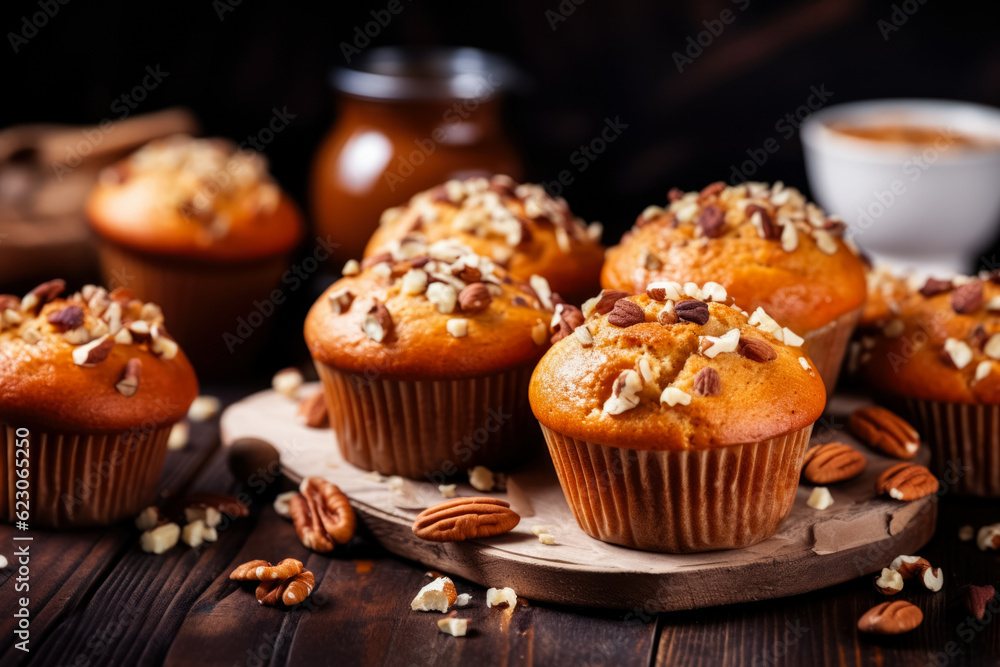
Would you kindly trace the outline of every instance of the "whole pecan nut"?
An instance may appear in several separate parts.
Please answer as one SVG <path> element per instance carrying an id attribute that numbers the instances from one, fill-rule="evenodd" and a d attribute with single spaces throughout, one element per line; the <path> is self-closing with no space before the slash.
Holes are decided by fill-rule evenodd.
<path id="1" fill-rule="evenodd" d="M 258 585 L 255 594 L 259 604 L 277 607 L 279 603 L 289 607 L 303 602 L 311 593 L 315 585 L 315 578 L 312 572 L 307 570 L 303 570 L 287 579 L 263 581 Z"/>
<path id="2" fill-rule="evenodd" d="M 983 302 L 983 283 L 977 279 L 957 287 L 950 296 L 951 306 L 955 312 L 961 314 L 969 314 L 974 312 L 979 309 Z"/>
<path id="3" fill-rule="evenodd" d="M 841 443 L 829 443 L 809 449 L 806 453 L 803 470 L 804 477 L 811 482 L 820 485 L 842 481 L 852 478 L 864 470 L 868 462 L 863 455 L 848 445 Z"/>
<path id="4" fill-rule="evenodd" d="M 894 457 L 904 459 L 912 459 L 918 451 L 920 442 L 918 433 L 910 424 L 897 415 L 881 407 L 870 406 L 854 411 L 849 420 L 849 429 L 872 447 Z"/>
<path id="5" fill-rule="evenodd" d="M 716 396 L 722 393 L 722 382 L 719 373 L 713 368 L 706 366 L 697 373 L 693 381 L 695 395 L 706 397 Z"/>
<path id="6" fill-rule="evenodd" d="M 763 238 L 769 240 L 775 240 L 780 238 L 781 234 L 780 230 L 773 220 L 769 212 L 762 206 L 755 204 L 751 204 L 746 207 L 746 216 L 752 219 L 755 214 L 759 214 L 761 226 L 760 233 Z"/>
<path id="7" fill-rule="evenodd" d="M 740 355 L 750 360 L 762 363 L 777 359 L 777 353 L 769 344 L 762 340 L 757 338 L 747 338 L 741 337 L 739 341 L 737 350 Z"/>
<path id="8" fill-rule="evenodd" d="M 353 538 L 356 526 L 355 514 L 347 498 L 336 485 L 316 477 L 304 479 L 300 489 L 300 493 L 291 499 L 289 508 L 296 532 L 304 546 L 318 552 L 328 552 L 333 550 L 336 544 L 345 544 Z"/>
<path id="9" fill-rule="evenodd" d="M 697 220 L 697 224 L 700 228 L 703 236 L 710 238 L 714 238 L 718 236 L 723 232 L 725 224 L 725 217 L 723 212 L 717 207 L 713 205 L 708 205 L 702 211 Z"/>
<path id="10" fill-rule="evenodd" d="M 520 522 L 520 516 L 512 510 L 507 502 L 497 499 L 482 497 L 463 497 L 444 502 L 425 510 L 419 514 L 414 522 L 412 530 L 419 538 L 430 541 L 443 542 L 460 541 L 487 537 L 504 533 L 513 529 Z"/>
<path id="11" fill-rule="evenodd" d="M 686 300 L 675 303 L 675 311 L 679 320 L 691 322 L 700 325 L 706 324 L 710 316 L 708 306 L 706 303 L 696 300 Z"/>
<path id="12" fill-rule="evenodd" d="M 602 315 L 606 314 L 612 311 L 617 302 L 621 299 L 631 296 L 629 293 L 621 290 L 602 290 L 599 296 L 597 304 L 595 306 L 595 312 Z"/>
<path id="13" fill-rule="evenodd" d="M 866 612 L 859 620 L 857 626 L 860 632 L 879 634 L 901 634 L 914 629 L 920 625 L 923 619 L 923 615 L 920 609 L 911 603 L 901 600 L 892 600 L 877 605 Z"/>
<path id="14" fill-rule="evenodd" d="M 953 283 L 949 280 L 939 280 L 929 276 L 924 285 L 918 292 L 925 297 L 931 297 L 948 291 L 953 288 Z"/>
<path id="15" fill-rule="evenodd" d="M 626 298 L 622 298 L 615 302 L 613 309 L 608 316 L 608 322 L 615 326 L 625 328 L 645 322 L 645 313 L 642 307 L 636 303 Z"/>
<path id="16" fill-rule="evenodd" d="M 287 558 L 274 565 L 265 560 L 257 559 L 242 564 L 233 570 L 229 578 L 238 581 L 262 581 L 285 580 L 298 574 L 303 571 L 303 564 L 298 559 Z"/>
<path id="17" fill-rule="evenodd" d="M 939 487 L 939 482 L 926 467 L 908 463 L 900 463 L 885 470 L 876 480 L 875 489 L 877 494 L 886 494 L 897 500 L 908 501 L 915 500 L 936 492 Z"/>

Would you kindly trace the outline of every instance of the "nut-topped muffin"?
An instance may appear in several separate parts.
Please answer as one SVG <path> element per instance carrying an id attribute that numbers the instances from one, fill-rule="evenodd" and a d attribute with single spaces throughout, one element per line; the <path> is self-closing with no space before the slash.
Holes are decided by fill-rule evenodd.
<path id="1" fill-rule="evenodd" d="M 259 301 L 274 309 L 270 296 L 288 265 L 288 256 L 302 237 L 303 227 L 298 209 L 269 176 L 263 156 L 220 139 L 195 139 L 177 136 L 148 144 L 123 161 L 105 169 L 87 204 L 88 216 L 100 239 L 102 272 L 108 285 L 129 287 L 142 298 L 160 304 L 170 321 L 174 333 L 200 369 L 212 371 L 243 362 L 238 353 L 265 337 L 258 332 L 251 336 L 239 329 L 240 317 L 247 321 Z"/>
<path id="2" fill-rule="evenodd" d="M 406 206 L 387 209 L 365 250 L 366 258 L 379 254 L 390 241 L 416 236 L 429 243 L 448 238 L 455 239 L 509 271 L 513 278 L 526 281 L 534 274 L 547 279 L 553 290 L 576 303 L 595 291 L 605 252 L 599 241 L 602 230 L 600 223 L 586 224 L 572 213 L 565 199 L 550 197 L 540 185 L 518 184 L 508 176 L 496 175 L 489 179 L 479 177 L 463 181 L 453 180 L 414 196 Z"/>
<path id="3" fill-rule="evenodd" d="M 153 500 L 172 425 L 183 418 L 198 391 L 195 375 L 183 352 L 166 331 L 162 313 L 156 305 L 136 300 L 128 290 L 117 289 L 110 293 L 91 284 L 65 299 L 60 296 L 66 286 L 61 279 L 40 285 L 23 297 L 0 295 L 0 419 L 4 461 L 10 462 L 0 480 L 0 510 L 5 521 L 21 520 L 16 493 L 25 482 L 12 462 L 23 457 L 30 460 L 30 507 L 28 511 L 30 525 L 64 526 L 104 524 L 135 515 Z"/>
<path id="4" fill-rule="evenodd" d="M 957 276 L 948 280 L 929 278 L 902 300 L 897 313 L 886 317 L 878 330 L 863 338 L 860 362 L 867 380 L 893 403 L 902 403 L 906 414 L 922 436 L 933 448 L 932 467 L 936 475 L 948 481 L 950 490 L 984 496 L 1000 496 L 1000 290 L 996 273 L 975 277 Z"/>
<path id="5" fill-rule="evenodd" d="M 741 307 L 751 311 L 761 307 L 780 323 L 805 337 L 807 350 L 830 392 L 834 387 L 846 346 L 866 298 L 865 265 L 851 245 L 843 239 L 844 223 L 806 200 L 798 190 L 780 184 L 748 183 L 730 187 L 719 181 L 698 192 L 670 191 L 668 207 L 650 206 L 641 213 L 634 226 L 618 246 L 609 249 L 602 273 L 603 287 L 640 293 L 649 283 L 662 280 L 713 281 L 722 284 Z"/>
<path id="6" fill-rule="evenodd" d="M 468 247 L 447 239 L 428 245 L 412 240 L 393 246 L 392 254 L 370 257 L 360 265 L 352 261 L 344 269 L 345 277 L 333 284 L 313 306 L 305 322 L 305 338 L 325 389 L 330 421 L 344 458 L 358 467 L 377 472 L 440 480 L 480 464 L 492 468 L 507 466 L 522 457 L 529 444 L 519 429 L 532 421 L 527 401 L 527 384 L 534 365 L 552 341 L 568 335 L 582 319 L 579 310 L 562 302 L 542 277 L 534 276 L 522 284 L 488 258 L 473 254 Z"/>
<path id="7" fill-rule="evenodd" d="M 593 538 L 652 551 L 687 552 L 743 547 L 771 537 L 790 510 L 813 423 L 823 411 L 826 395 L 822 380 L 799 346 L 787 344 L 801 340 L 759 309 L 749 315 L 738 308 L 720 284 L 653 282 L 639 297 L 608 290 L 585 305 L 586 321 L 542 358 L 531 379 L 530 404 L 543 429 L 563 490 L 580 525 Z"/>

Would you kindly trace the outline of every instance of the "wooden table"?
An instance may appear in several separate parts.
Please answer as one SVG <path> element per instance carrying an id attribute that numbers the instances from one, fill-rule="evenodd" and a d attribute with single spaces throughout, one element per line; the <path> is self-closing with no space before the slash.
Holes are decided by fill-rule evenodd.
<path id="1" fill-rule="evenodd" d="M 983 552 L 956 537 L 958 526 L 1000 522 L 1000 503 L 941 496 L 938 534 L 921 554 L 945 570 L 946 587 L 935 595 L 908 587 L 900 596 L 922 607 L 926 619 L 919 629 L 901 637 L 877 638 L 858 635 L 855 623 L 865 610 L 883 600 L 868 577 L 797 598 L 670 614 L 575 609 L 530 602 L 513 610 L 486 609 L 483 588 L 458 579 L 458 591 L 473 593 L 473 603 L 461 611 L 473 629 L 467 637 L 455 638 L 437 632 L 438 614 L 409 611 L 411 598 L 427 580 L 424 567 L 389 556 L 362 530 L 352 543 L 329 556 L 310 553 L 298 542 L 291 524 L 276 515 L 270 504 L 277 488 L 262 492 L 236 484 L 218 444 L 216 423 L 193 424 L 191 444 L 169 455 L 159 491 L 165 497 L 201 491 L 249 494 L 251 515 L 221 529 L 218 542 L 194 550 L 182 544 L 160 557 L 140 551 L 137 531 L 128 525 L 86 530 L 30 530 L 23 534 L 8 526 L 0 527 L 0 552 L 12 561 L 15 536 L 30 535 L 30 592 L 15 592 L 18 575 L 13 567 L 0 571 L 0 665 L 381 665 L 706 665 L 971 665 L 1000 663 L 1000 620 L 994 618 L 974 630 L 957 598 L 959 586 L 968 583 L 1000 585 L 1000 554 Z M 275 559 L 298 557 L 316 574 L 317 588 L 308 604 L 290 611 L 258 606 L 251 589 L 227 580 L 234 565 L 255 558 Z M 20 596 L 30 597 L 30 654 L 15 649 L 16 610 Z M 246 392 L 216 391 L 230 401 Z"/>

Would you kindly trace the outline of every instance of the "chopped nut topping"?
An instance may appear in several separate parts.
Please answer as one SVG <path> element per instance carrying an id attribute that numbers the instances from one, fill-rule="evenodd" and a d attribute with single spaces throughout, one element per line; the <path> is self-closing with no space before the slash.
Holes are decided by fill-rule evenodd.
<path id="1" fill-rule="evenodd" d="M 582 326 L 584 322 L 584 318 L 582 312 L 577 308 L 568 304 L 557 305 L 552 324 L 553 334 L 551 338 L 552 345 L 573 333 L 576 329 Z"/>
<path id="2" fill-rule="evenodd" d="M 811 367 L 809 361 L 804 357 L 799 357 L 798 360 L 800 365 L 803 369 L 807 371 L 811 371 Z"/>
<path id="3" fill-rule="evenodd" d="M 952 338 L 947 338 L 944 345 L 945 360 L 950 362 L 955 368 L 961 370 L 972 360 L 973 354 L 971 349 L 965 342 Z"/>
<path id="4" fill-rule="evenodd" d="M 415 296 L 421 294 L 426 290 L 428 283 L 428 277 L 427 272 L 419 268 L 414 268 L 407 271 L 404 275 L 401 284 L 401 292 L 405 295 Z"/>
<path id="5" fill-rule="evenodd" d="M 629 293 L 619 290 L 602 290 L 593 307 L 598 314 L 603 315 L 611 312 L 618 301 L 629 296 Z M 585 316 L 590 315 L 585 312 Z"/>
<path id="6" fill-rule="evenodd" d="M 434 282 L 427 287 L 426 294 L 428 300 L 434 304 L 439 313 L 448 314 L 454 312 L 458 299 L 458 293 L 454 287 L 448 284 L 438 282 Z"/>
<path id="7" fill-rule="evenodd" d="M 162 554 L 175 546 L 180 538 L 181 530 L 179 525 L 175 523 L 167 523 L 142 533 L 140 540 L 140 547 L 145 553 Z"/>
<path id="8" fill-rule="evenodd" d="M 701 231 L 702 235 L 709 238 L 713 238 L 719 236 L 723 231 L 725 224 L 725 218 L 724 214 L 717 206 L 709 205 L 704 208 L 697 219 L 697 224 Z"/>
<path id="9" fill-rule="evenodd" d="M 678 322 L 678 317 L 675 308 L 674 302 L 669 300 L 665 302 L 663 307 L 657 315 L 657 321 L 662 325 L 670 325 Z"/>
<path id="10" fill-rule="evenodd" d="M 37 315 L 45 304 L 57 298 L 65 289 L 65 281 L 57 279 L 40 284 L 30 291 L 21 301 L 21 312 L 27 312 L 31 311 Z"/>
<path id="11" fill-rule="evenodd" d="M 462 637 L 467 635 L 468 625 L 468 619 L 450 618 L 437 620 L 437 625 L 440 632 L 456 637 Z"/>
<path id="12" fill-rule="evenodd" d="M 721 394 L 722 388 L 722 382 L 719 373 L 713 368 L 706 366 L 699 371 L 695 377 L 693 383 L 695 395 L 699 396 L 708 397 L 715 396 Z M 739 331 L 734 329 L 733 331 Z"/>
<path id="13" fill-rule="evenodd" d="M 385 305 L 381 302 L 376 300 L 365 316 L 362 327 L 368 338 L 378 343 L 382 343 L 392 330 L 393 322 L 390 314 Z"/>
<path id="14" fill-rule="evenodd" d="M 134 396 L 138 389 L 141 372 L 141 362 L 139 358 L 131 358 L 127 362 L 120 380 L 115 385 L 115 389 L 121 394 L 126 397 Z"/>
<path id="15" fill-rule="evenodd" d="M 979 363 L 976 368 L 975 373 L 974 381 L 978 382 L 986 378 L 992 372 L 993 362 L 987 360 Z"/>
<path id="16" fill-rule="evenodd" d="M 531 335 L 533 341 L 536 345 L 541 346 L 549 342 L 548 327 L 545 322 L 538 320 L 534 327 L 532 328 Z"/>
<path id="17" fill-rule="evenodd" d="M 357 260 L 351 259 L 346 262 L 342 270 L 342 276 L 354 276 L 359 274 L 361 270 L 361 266 Z"/>
<path id="18" fill-rule="evenodd" d="M 583 347 L 591 347 L 594 341 L 593 334 L 586 325 L 581 325 L 574 330 L 575 335 Z"/>
<path id="19" fill-rule="evenodd" d="M 643 386 L 643 380 L 639 373 L 630 369 L 621 372 L 612 386 L 612 396 L 604 403 L 603 410 L 608 415 L 618 415 L 636 407 L 639 403 L 639 393 Z"/>
<path id="20" fill-rule="evenodd" d="M 47 321 L 63 331 L 80 327 L 84 324 L 84 312 L 79 306 L 71 305 L 63 309 L 52 313 L 48 316 Z"/>
<path id="21" fill-rule="evenodd" d="M 108 334 L 101 337 L 74 349 L 72 353 L 74 363 L 81 366 L 92 366 L 105 360 L 109 355 L 111 350 L 116 343 Z"/>
<path id="22" fill-rule="evenodd" d="M 155 324 L 151 326 L 149 331 L 151 339 L 150 351 L 154 354 L 167 360 L 175 358 L 180 348 L 175 341 L 169 337 L 165 330 L 159 325 Z"/>
<path id="23" fill-rule="evenodd" d="M 484 283 L 480 282 L 476 282 L 464 287 L 458 295 L 458 301 L 460 309 L 465 312 L 472 313 L 480 312 L 489 307 L 492 299 Z"/>
<path id="24" fill-rule="evenodd" d="M 950 298 L 952 307 L 955 312 L 961 314 L 966 314 L 973 313 L 981 307 L 983 300 L 983 283 L 977 279 L 957 287 L 952 293 Z"/>
<path id="25" fill-rule="evenodd" d="M 807 505 L 812 508 L 818 510 L 824 510 L 830 507 L 834 501 L 830 492 L 826 487 L 815 487 L 807 500 Z"/>
<path id="26" fill-rule="evenodd" d="M 679 404 L 682 405 L 689 405 L 692 397 L 690 395 L 676 387 L 668 386 L 661 392 L 660 402 L 672 407 Z"/>
<path id="27" fill-rule="evenodd" d="M 744 357 L 753 361 L 762 363 L 774 360 L 778 356 L 776 351 L 764 341 L 757 338 L 747 338 L 741 337 L 737 346 L 738 353 Z"/>
<path id="28" fill-rule="evenodd" d="M 615 326 L 625 328 L 645 322 L 645 312 L 642 307 L 626 298 L 621 298 L 615 304 L 608 316 L 608 322 Z"/>
<path id="29" fill-rule="evenodd" d="M 701 348 L 704 355 L 709 358 L 714 358 L 719 354 L 723 352 L 733 352 L 737 349 L 740 339 L 740 331 L 736 327 L 727 331 L 722 337 L 706 336 L 700 336 Z"/>
<path id="30" fill-rule="evenodd" d="M 926 281 L 923 287 L 919 290 L 921 295 L 927 297 L 931 297 L 944 292 L 950 291 L 953 287 L 952 281 L 938 280 L 930 276 Z"/>
<path id="31" fill-rule="evenodd" d="M 699 325 L 703 325 L 708 322 L 710 315 L 707 304 L 701 301 L 691 300 L 678 301 L 674 306 L 678 319 Z"/>
<path id="32" fill-rule="evenodd" d="M 468 320 L 463 318 L 450 318 L 446 324 L 446 329 L 454 338 L 459 338 L 467 336 L 468 330 Z"/>

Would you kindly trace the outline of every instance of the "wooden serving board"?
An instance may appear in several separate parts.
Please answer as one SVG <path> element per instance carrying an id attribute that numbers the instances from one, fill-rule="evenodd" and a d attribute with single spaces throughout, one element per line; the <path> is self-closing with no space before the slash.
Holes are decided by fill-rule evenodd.
<path id="1" fill-rule="evenodd" d="M 220 420 L 224 445 L 246 435 L 268 440 L 280 450 L 284 469 L 290 477 L 321 476 L 341 487 L 368 528 L 388 550 L 432 568 L 490 587 L 510 587 L 526 599 L 566 604 L 647 611 L 672 611 L 790 596 L 834 585 L 885 568 L 897 555 L 913 553 L 929 541 L 935 529 L 938 503 L 934 495 L 908 504 L 874 496 L 874 480 L 881 471 L 899 460 L 882 457 L 846 434 L 847 415 L 862 402 L 836 396 L 813 436 L 816 442 L 842 441 L 854 445 L 868 457 L 869 465 L 858 478 L 829 487 L 836 503 L 824 512 L 805 505 L 812 486 L 800 485 L 792 512 L 773 538 L 745 549 L 681 555 L 644 552 L 601 542 L 586 535 L 578 526 L 564 498 L 540 433 L 524 435 L 537 438 L 540 454 L 536 461 L 509 472 L 506 492 L 481 493 L 466 483 L 458 483 L 458 496 L 490 495 L 508 500 L 523 519 L 512 532 L 487 539 L 455 543 L 433 543 L 417 539 L 410 527 L 420 510 L 445 500 L 435 484 L 407 479 L 401 492 L 390 491 L 386 483 L 366 479 L 363 471 L 342 460 L 331 430 L 306 428 L 296 418 L 297 402 L 270 390 L 252 395 L 229 407 Z M 556 539 L 557 545 L 542 545 L 530 530 L 537 525 L 546 526 Z M 300 389 L 303 396 L 319 389 L 314 383 Z M 925 463 L 929 453 L 922 449 L 915 462 Z"/>

